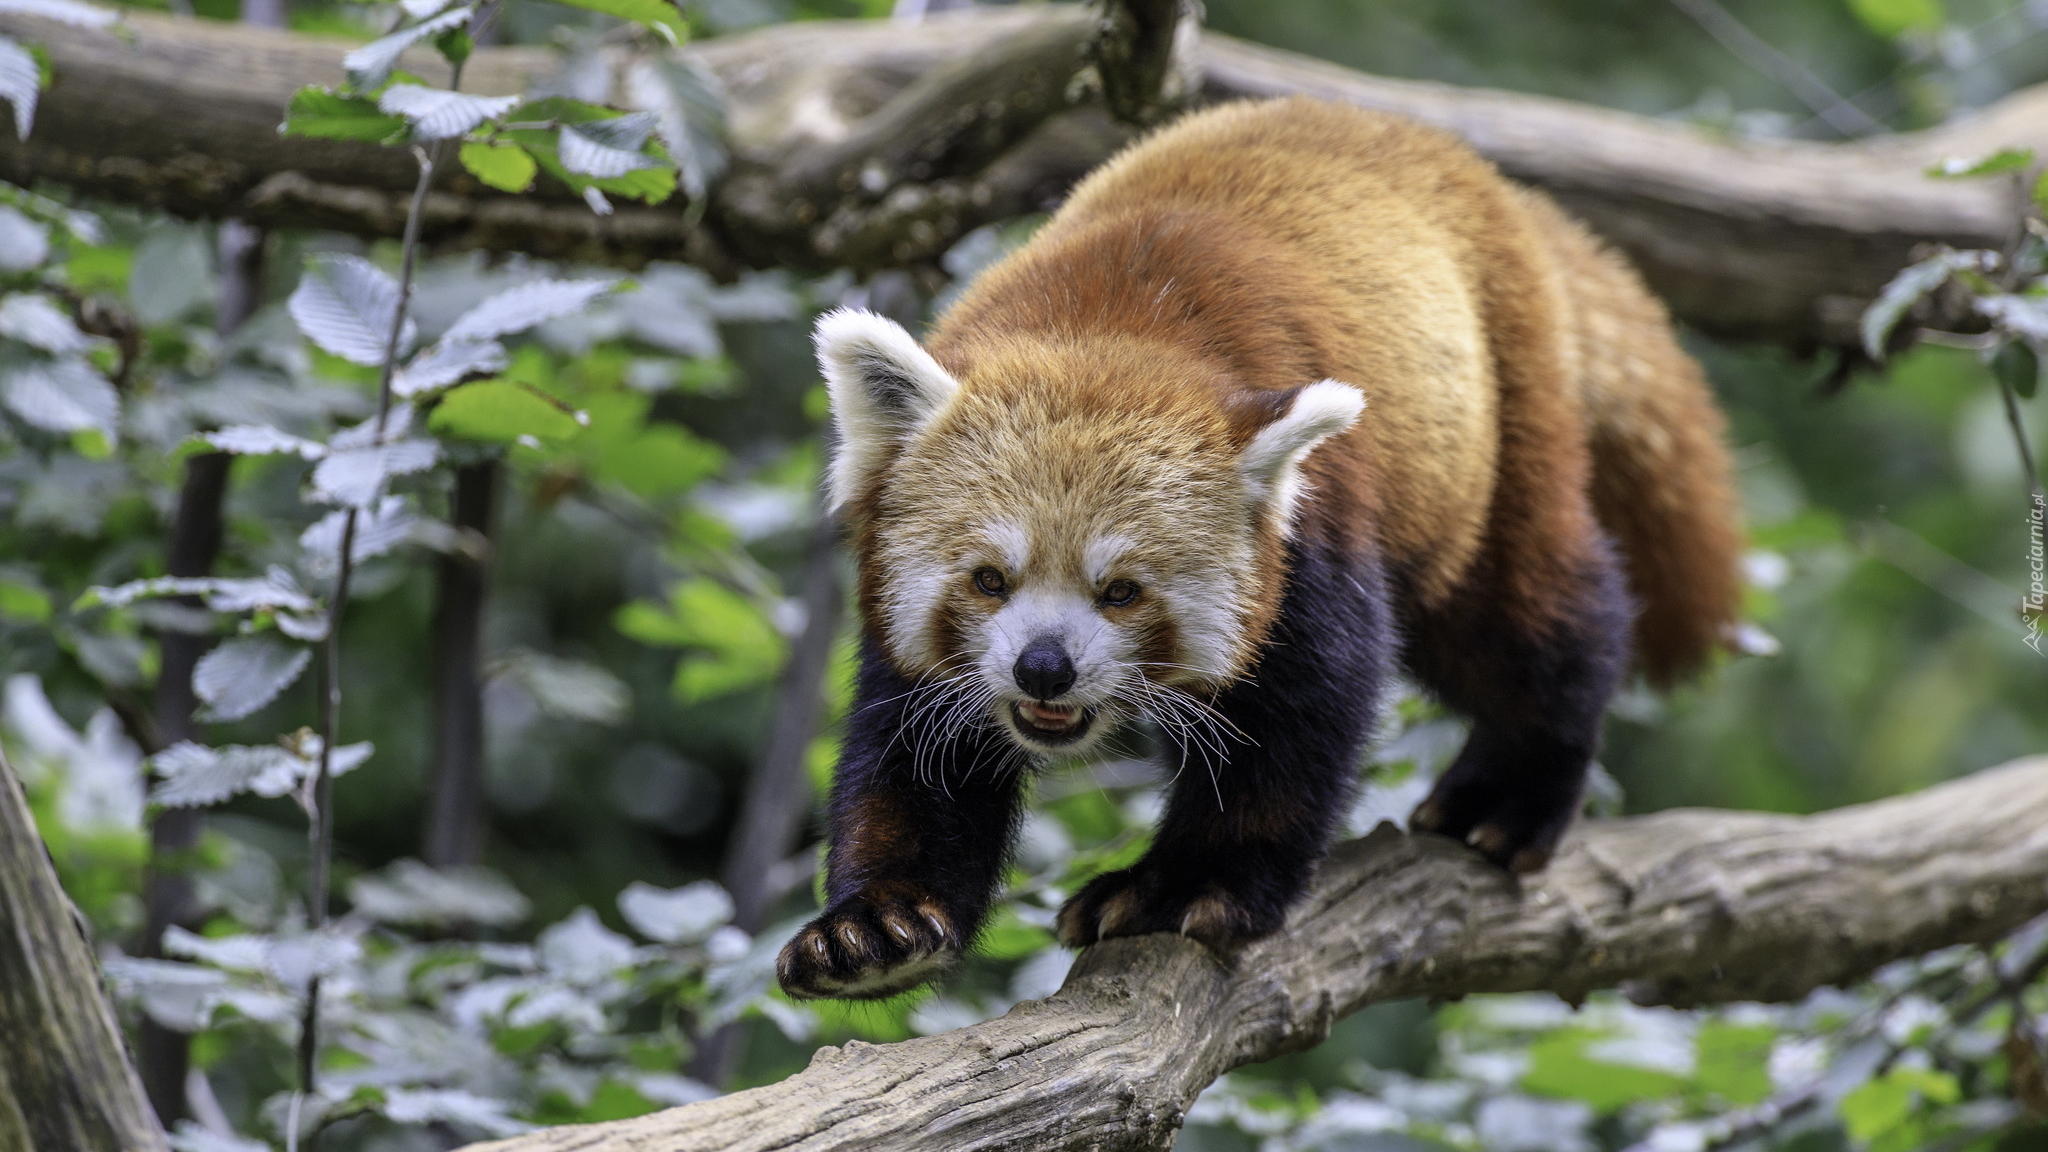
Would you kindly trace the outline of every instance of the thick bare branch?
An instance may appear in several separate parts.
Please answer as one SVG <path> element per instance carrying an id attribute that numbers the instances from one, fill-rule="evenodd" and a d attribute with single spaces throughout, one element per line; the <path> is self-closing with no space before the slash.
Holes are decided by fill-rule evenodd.
<path id="1" fill-rule="evenodd" d="M 1198 1092 L 1225 1070 L 1318 1043 L 1340 1016 L 1389 998 L 1550 989 L 1570 999 L 1617 985 L 1641 1001 L 1679 1005 L 1793 998 L 1819 986 L 1854 980 L 1886 962 L 1946 945 L 1995 939 L 2048 910 L 2048 758 L 2032 758 L 1910 796 L 1808 817 L 1687 810 L 1588 825 L 1544 873 L 1519 884 L 1445 839 L 1405 836 L 1389 826 L 1337 848 L 1285 931 L 1224 963 L 1187 938 L 1158 936 L 1113 941 L 1085 952 L 1059 993 L 977 1026 L 900 1043 L 822 1048 L 805 1071 L 781 1083 L 622 1122 L 552 1129 L 486 1146 L 491 1152 L 792 1149 L 1103 1150 L 1168 1148 Z"/>
<path id="2" fill-rule="evenodd" d="M 101 983 L 98 967 L 69 898 L 64 893 L 26 803 L 19 779 L 0 755 L 0 1039 L 0 1148 L 84 1152 L 164 1152 L 165 1140 L 127 1056 L 112 1005 Z"/>
<path id="3" fill-rule="evenodd" d="M 692 260 L 721 273 L 748 266 L 888 268 L 928 265 L 967 229 L 1048 204 L 1131 135 L 1091 91 L 1088 56 L 1114 51 L 1092 9 L 1056 5 L 948 13 L 917 24 L 802 22 L 692 47 L 728 88 L 735 164 L 699 222 L 679 204 L 595 216 L 559 186 L 523 198 L 497 194 L 452 171 L 427 202 L 430 241 L 629 264 L 657 258 Z M 1941 129 L 1839 144 L 1731 141 L 1688 126 L 1526 95 L 1390 80 L 1208 33 L 1196 49 L 1205 100 L 1302 92 L 1413 116 L 1458 132 L 1512 175 L 1545 187 L 1632 257 L 1681 318 L 1713 334 L 1794 344 L 1851 343 L 1857 311 L 1920 245 L 2002 246 L 2016 218 L 2017 188 L 2002 181 L 1938 181 L 1923 174 L 1930 163 L 2022 144 L 2048 153 L 2048 89 L 2030 90 Z M 378 236 L 397 233 L 412 172 L 402 150 L 276 136 L 280 110 L 296 85 L 340 82 L 341 41 L 133 13 L 124 32 L 74 29 L 17 15 L 0 16 L 0 29 L 48 47 L 56 72 L 29 144 L 0 139 L 0 179 L 48 178 L 87 192 L 199 216 L 235 214 L 265 225 L 334 227 Z M 507 47 L 477 52 L 464 83 L 488 93 L 517 92 L 553 66 L 544 52 Z M 1115 12 L 1171 6 L 1151 0 Z M 432 57 L 408 65 L 432 74 Z"/>

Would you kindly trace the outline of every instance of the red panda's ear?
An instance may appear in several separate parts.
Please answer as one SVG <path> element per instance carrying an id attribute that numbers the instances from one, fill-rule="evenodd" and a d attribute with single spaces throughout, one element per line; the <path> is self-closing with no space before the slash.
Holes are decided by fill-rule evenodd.
<path id="1" fill-rule="evenodd" d="M 1367 402 L 1359 389 L 1333 380 L 1325 380 L 1281 394 L 1289 398 L 1277 406 L 1277 415 L 1255 434 L 1239 456 L 1239 468 L 1250 506 L 1271 518 L 1284 537 L 1291 534 L 1295 506 L 1301 494 L 1300 464 L 1320 442 L 1354 424 Z"/>
<path id="2" fill-rule="evenodd" d="M 959 391 L 959 385 L 899 324 L 871 312 L 842 308 L 819 318 L 813 335 L 820 368 L 826 380 L 837 437 L 829 474 L 829 501 L 834 511 L 847 503 L 888 448 L 913 435 Z"/>

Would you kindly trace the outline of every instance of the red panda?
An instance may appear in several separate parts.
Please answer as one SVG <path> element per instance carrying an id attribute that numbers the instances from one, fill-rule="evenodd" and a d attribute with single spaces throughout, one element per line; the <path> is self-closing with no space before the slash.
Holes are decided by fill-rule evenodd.
<path id="1" fill-rule="evenodd" d="M 1399 668 L 1473 723 L 1469 741 L 1410 820 L 1413 830 L 1453 836 L 1517 873 L 1542 868 L 1576 813 L 1606 704 L 1631 662 L 1660 686 L 1701 662 L 1737 617 L 1740 542 L 1721 415 L 1659 306 L 1627 267 L 1540 195 L 1514 186 L 1448 135 L 1392 117 L 1303 99 L 1224 106 L 1190 116 L 1138 143 L 1089 176 L 1027 245 L 976 280 L 920 344 L 893 322 L 855 310 L 823 316 L 815 334 L 838 434 L 828 485 L 857 552 L 864 655 L 829 813 L 826 907 L 780 954 L 780 984 L 795 997 L 883 997 L 927 981 L 973 941 L 999 885 L 1029 768 L 1140 716 L 1157 722 L 1175 777 L 1152 847 L 1133 867 L 1093 878 L 1057 920 L 1068 946 L 1146 932 L 1181 932 L 1223 949 L 1279 929 L 1344 813 L 1388 678 Z"/>

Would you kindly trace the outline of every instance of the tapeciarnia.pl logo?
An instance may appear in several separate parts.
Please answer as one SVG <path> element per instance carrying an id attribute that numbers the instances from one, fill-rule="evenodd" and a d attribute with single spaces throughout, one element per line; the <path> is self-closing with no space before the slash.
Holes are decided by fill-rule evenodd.
<path id="1" fill-rule="evenodd" d="M 2034 494 L 2029 524 L 2031 581 L 2021 610 L 2027 626 L 2025 643 L 2038 654 L 2048 655 L 2043 648 L 2043 622 L 2048 613 L 2048 546 L 2044 546 L 2044 522 L 2048 522 L 2048 505 L 2044 505 L 2043 495 L 2038 491 Z"/>

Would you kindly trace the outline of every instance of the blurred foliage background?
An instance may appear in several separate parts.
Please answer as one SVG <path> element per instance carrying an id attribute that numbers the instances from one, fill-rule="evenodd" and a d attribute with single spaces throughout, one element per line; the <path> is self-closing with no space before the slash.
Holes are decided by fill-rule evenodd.
<path id="1" fill-rule="evenodd" d="M 591 907 L 611 932 L 630 927 L 615 901 L 635 881 L 673 889 L 719 875 L 749 776 L 764 755 L 782 662 L 799 631 L 824 409 L 806 331 L 818 309 L 865 300 L 913 321 L 938 306 L 910 284 L 769 273 L 720 287 L 686 267 L 654 266 L 614 300 L 523 336 L 503 376 L 592 416 L 552 441 L 464 449 L 504 460 L 485 629 L 486 864 L 529 903 L 523 914 L 471 932 L 511 942 Z M 2026 484 L 1990 375 L 1970 351 L 1930 346 L 1839 380 L 1833 359 L 1689 338 L 1730 414 L 1751 534 L 1752 617 L 1782 645 L 1777 656 L 1734 660 L 1666 700 L 1633 691 L 1615 705 L 1605 756 L 1607 805 L 1631 812 L 1694 804 L 1800 812 L 1903 792 L 2048 747 L 2048 663 L 2025 646 L 2014 607 L 2029 576 Z M 105 225 L 24 263 L 72 293 L 109 299 L 138 322 L 119 446 L 11 428 L 0 436 L 0 678 L 9 682 L 4 728 L 69 885 L 109 945 L 139 952 L 146 839 L 134 773 L 159 653 L 150 615 L 74 608 L 87 588 L 161 573 L 187 433 L 204 422 L 200 393 L 310 428 L 364 417 L 375 374 L 305 346 L 282 313 L 307 253 L 355 252 L 390 267 L 396 250 L 329 235 L 271 235 L 261 311 L 229 337 L 213 331 L 221 269 L 216 228 L 81 203 Z M 1186 1148 L 1653 1147 L 1624 1105 L 1684 1110 L 1683 1099 L 1760 1100 L 1798 1044 L 1861 1020 L 1854 1005 L 1806 1005 L 1803 1017 L 1640 1015 L 1617 1003 L 1561 1016 L 1531 998 L 1451 1007 L 1383 1005 L 1344 1022 L 1321 1049 L 1237 1074 L 1209 1095 L 1183 1143 Z M 1208 27 L 1374 72 L 1592 102 L 1738 135 L 1834 138 L 1839 131 L 1771 76 L 1772 62 L 1714 37 L 1698 3 L 1645 0 L 1207 0 Z M 1044 929 L 1069 880 L 1136 851 L 1156 801 L 1143 767 L 1121 762 L 1071 769 L 1042 783 L 1008 906 L 977 963 L 938 995 L 875 1008 L 746 1008 L 718 1089 L 767 1082 L 801 1068 L 815 1044 L 949 1028 L 1055 986 L 1066 963 Z M 1730 0 L 1721 11 L 1891 130 L 1928 126 L 2048 77 L 2048 5 L 2036 0 Z M 366 563 L 348 621 L 341 740 L 374 742 L 375 755 L 335 787 L 339 888 L 421 853 L 430 779 L 432 555 L 404 549 Z M 303 820 L 289 799 L 241 795 L 212 812 L 198 870 L 212 880 L 212 937 L 284 922 L 305 866 Z M 222 572 L 251 575 L 287 556 L 315 514 L 297 503 L 310 464 L 290 457 L 243 457 L 232 468 Z M 1394 812 L 1457 741 L 1456 727 L 1410 701 L 1355 827 Z M 425 265 L 416 307 L 430 338 L 485 295 L 547 271 L 529 261 L 448 254 Z M 694 0 L 685 6 L 692 36 L 821 17 L 889 18 L 888 0 Z M 624 1115 L 697 1092 L 589 1080 L 519 1114 L 546 1121 Z M 582 44 L 616 21 L 538 0 L 509 0 L 500 42 Z M 235 1128 L 258 1135 L 265 1080 L 223 1037 L 199 1054 Z M 211 742 L 257 745 L 314 720 L 310 677 L 246 718 L 208 726 Z M 1853 1107 L 1784 1147 L 1935 1147 L 1936 1129 L 1856 1121 Z M 1429 1083 L 1466 1085 L 1436 1128 L 1318 1119 L 1427 1093 Z M 1584 1039 L 1680 1035 L 1695 1057 L 1683 1070 L 1584 1056 Z M 1998 1094 L 2009 1068 L 1953 1091 L 1871 1066 L 1862 1077 L 1913 1109 Z M 298 1 L 290 25 L 367 40 L 388 21 L 388 7 Z M 367 1147 L 428 1147 L 489 1129 L 441 1126 L 365 1128 L 349 1137 Z M 946 265 L 965 277 L 1029 230 L 1029 222 L 968 237 Z M 711 1076 L 697 1059 L 710 1030 L 688 1028 L 638 1065 Z M 760 942 L 814 906 L 801 853 Z M 411 493 L 430 513 L 446 509 L 448 477 L 436 472 Z M 2014 1150 L 2048 1137 L 2006 1116 L 1992 1130 Z M 1504 1075 L 1464 1056 L 1513 1049 L 1524 1062 Z M 829 728 L 809 757 L 814 784 L 830 780 Z M 2048 399 L 2024 405 L 2037 445 L 2048 438 Z M 199 19 L 235 19 L 234 0 L 194 0 Z M 825 690 L 843 708 L 845 638 Z M 1480 1098 L 1530 1102 L 1486 1120 Z M 1941 980 L 1916 968 L 1899 987 Z"/>

